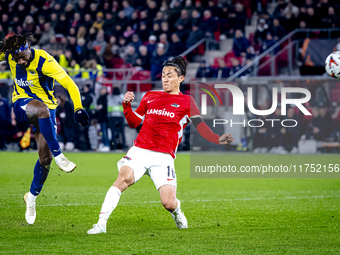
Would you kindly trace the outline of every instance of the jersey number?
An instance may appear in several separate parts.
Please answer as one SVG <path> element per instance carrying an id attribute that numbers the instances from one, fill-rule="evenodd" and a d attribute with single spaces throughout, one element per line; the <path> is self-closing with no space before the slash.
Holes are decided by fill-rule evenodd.
<path id="1" fill-rule="evenodd" d="M 176 175 L 174 169 L 172 168 L 169 167 L 171 166 L 167 166 L 168 172 L 168 176 L 167 174 L 168 178 L 172 178 L 175 179 Z"/>

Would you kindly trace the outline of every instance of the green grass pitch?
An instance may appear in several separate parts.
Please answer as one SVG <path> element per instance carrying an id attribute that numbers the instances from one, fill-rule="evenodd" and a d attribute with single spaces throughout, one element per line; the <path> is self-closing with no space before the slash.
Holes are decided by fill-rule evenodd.
<path id="1" fill-rule="evenodd" d="M 34 225 L 28 225 L 24 218 L 25 209 L 22 197 L 29 190 L 33 169 L 38 153 L 0 153 L 0 254 L 7 254 L 340 254 L 340 213 L 340 179 L 191 179 L 189 169 L 189 154 L 178 154 L 176 161 L 176 172 L 178 180 L 178 197 L 182 202 L 182 208 L 189 222 L 189 229 L 181 230 L 177 229 L 170 214 L 161 205 L 158 193 L 149 177 L 145 176 L 137 183 L 122 194 L 120 202 L 108 222 L 107 233 L 93 236 L 85 234 L 98 219 L 98 214 L 106 193 L 118 174 L 116 164 L 123 154 L 106 154 L 76 153 L 66 155 L 77 164 L 77 169 L 71 174 L 62 173 L 53 162 L 51 172 L 37 201 L 37 218 Z M 267 162 L 271 156 L 245 154 L 230 154 L 234 161 L 242 162 L 262 159 Z M 324 162 L 340 160 L 339 155 L 312 155 L 311 159 L 318 157 Z M 304 163 L 299 156 L 281 155 L 294 164 Z"/>

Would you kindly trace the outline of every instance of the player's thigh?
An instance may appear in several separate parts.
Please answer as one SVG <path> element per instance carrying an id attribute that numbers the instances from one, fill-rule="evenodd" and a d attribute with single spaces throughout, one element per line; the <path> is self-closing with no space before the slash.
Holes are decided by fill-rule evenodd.
<path id="1" fill-rule="evenodd" d="M 154 165 L 153 165 L 149 168 L 148 173 L 150 177 L 154 183 L 157 190 L 159 190 L 161 186 L 168 185 L 172 186 L 176 188 L 177 186 L 177 179 L 174 166 L 174 161 L 172 157 L 168 154 L 165 154 L 161 155 L 157 152 L 157 159 Z"/>
<path id="2" fill-rule="evenodd" d="M 38 132 L 33 135 L 35 135 L 35 139 L 37 143 L 38 150 L 39 160 L 42 165 L 50 165 L 53 158 L 51 151 L 45 139 L 41 133 L 39 132 Z"/>
<path id="3" fill-rule="evenodd" d="M 145 161 L 146 163 L 148 155 L 144 152 L 146 151 L 137 147 L 133 146 L 122 159 L 117 162 L 118 171 L 120 172 L 120 171 L 125 169 L 125 167 L 132 169 L 133 173 L 133 175 L 134 183 L 138 181 L 146 172 Z"/>

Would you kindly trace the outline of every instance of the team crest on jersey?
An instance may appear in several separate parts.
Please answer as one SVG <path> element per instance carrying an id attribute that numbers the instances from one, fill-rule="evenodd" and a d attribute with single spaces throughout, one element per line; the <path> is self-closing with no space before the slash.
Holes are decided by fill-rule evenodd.
<path id="1" fill-rule="evenodd" d="M 29 72 L 32 76 L 33 75 L 36 73 L 33 71 L 29 70 Z"/>
<path id="2" fill-rule="evenodd" d="M 170 105 L 177 108 L 181 105 L 179 105 L 175 103 L 174 103 Z"/>
<path id="3" fill-rule="evenodd" d="M 131 158 L 127 156 L 125 156 L 122 158 L 129 160 L 127 161 L 131 161 Z"/>

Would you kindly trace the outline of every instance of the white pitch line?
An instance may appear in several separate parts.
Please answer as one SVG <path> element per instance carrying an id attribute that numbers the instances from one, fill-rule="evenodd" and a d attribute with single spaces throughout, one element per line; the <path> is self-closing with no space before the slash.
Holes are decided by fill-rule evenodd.
<path id="1" fill-rule="evenodd" d="M 206 202 L 224 202 L 239 201 L 243 201 L 264 200 L 273 200 L 290 199 L 294 200 L 295 199 L 310 199 L 331 198 L 339 198 L 340 196 L 340 195 L 336 196 L 326 195 L 328 196 L 319 195 L 321 196 L 295 196 L 283 197 L 253 198 L 245 198 L 223 199 L 217 199 L 213 200 L 205 199 L 192 200 L 184 201 L 186 200 L 181 200 L 182 203 L 187 203 Z M 56 204 L 42 205 L 38 205 L 36 206 L 46 207 L 67 206 L 81 206 L 96 205 L 100 205 L 103 203 L 76 203 L 72 204 L 68 203 L 66 204 Z M 161 203 L 161 201 L 144 201 L 142 202 L 122 202 L 118 204 L 121 206 L 129 206 L 139 204 L 148 204 Z M 0 208 L 22 207 L 26 206 L 25 205 L 22 205 L 18 206 L 0 206 Z"/>

